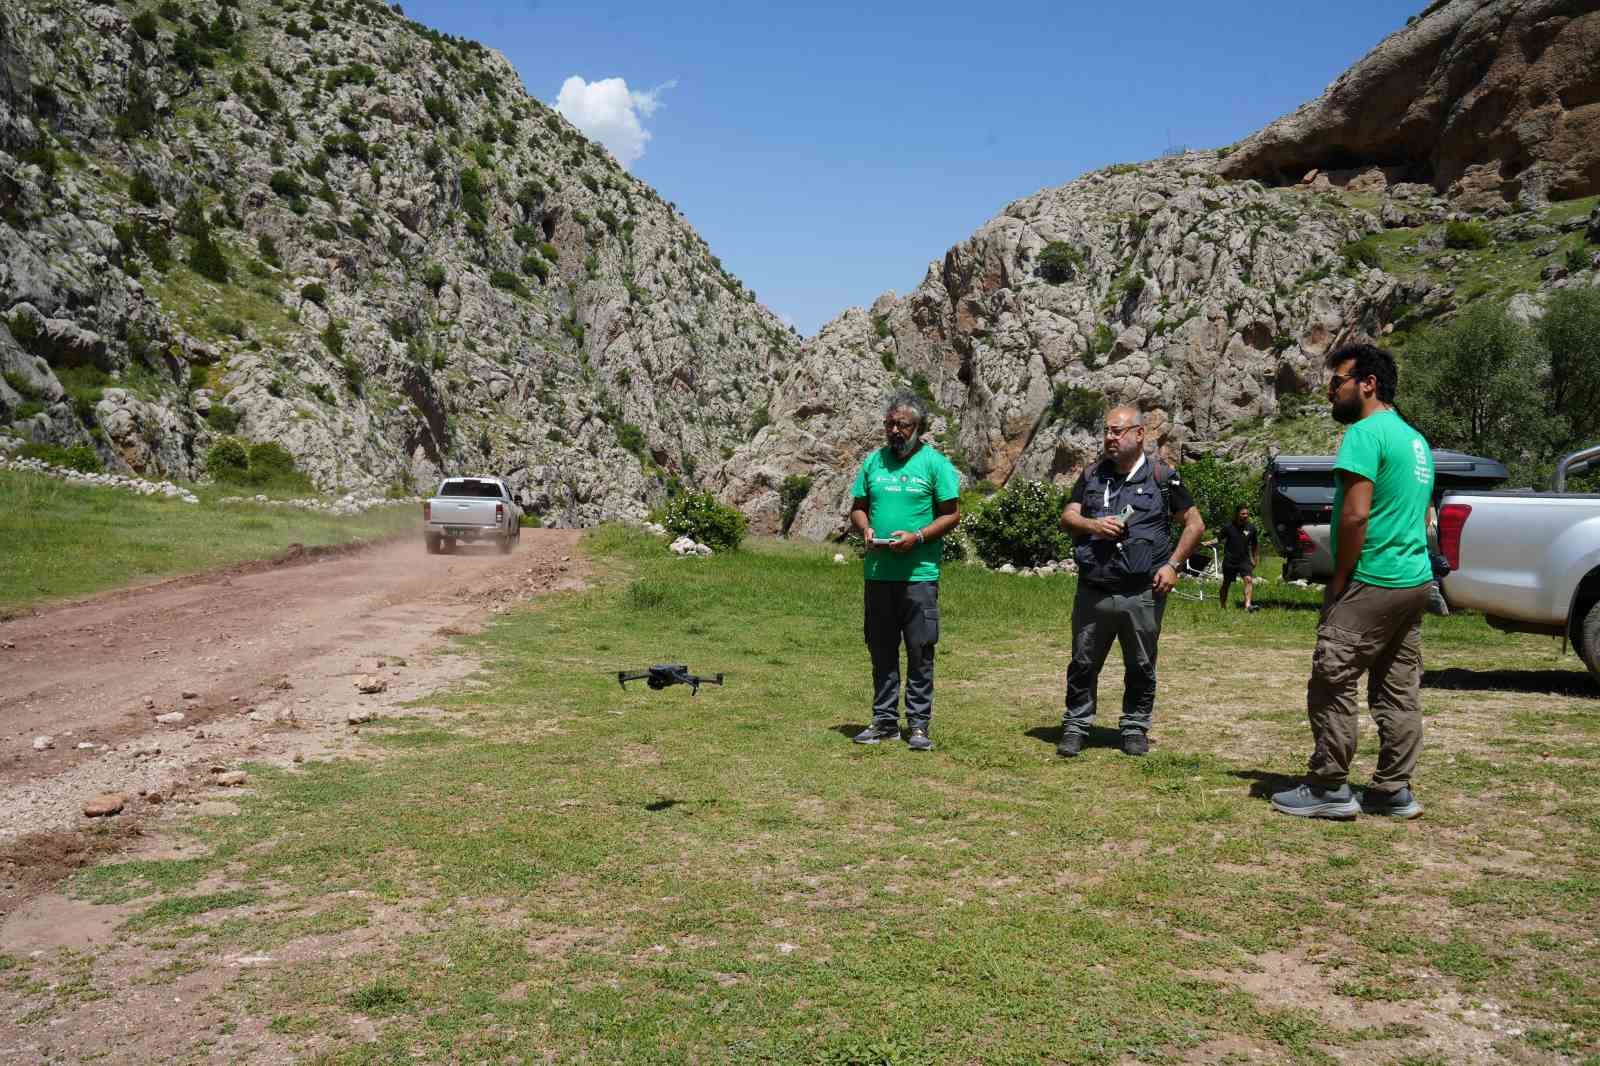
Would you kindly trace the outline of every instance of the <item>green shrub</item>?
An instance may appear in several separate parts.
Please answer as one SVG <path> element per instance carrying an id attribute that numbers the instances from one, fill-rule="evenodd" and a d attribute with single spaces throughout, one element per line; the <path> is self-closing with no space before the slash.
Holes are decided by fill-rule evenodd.
<path id="1" fill-rule="evenodd" d="M 140 38 L 149 41 L 157 40 L 158 33 L 158 22 L 156 16 L 153 12 L 145 11 L 134 16 L 131 20 L 131 27 Z"/>
<path id="2" fill-rule="evenodd" d="M 231 277 L 231 268 L 222 249 L 207 226 L 195 240 L 188 261 L 190 267 L 198 274 L 220 284 L 227 284 Z"/>
<path id="3" fill-rule="evenodd" d="M 297 471 L 293 456 L 277 443 L 269 441 L 251 444 L 248 449 L 248 461 L 250 480 L 255 484 L 305 482 L 304 476 Z"/>
<path id="4" fill-rule="evenodd" d="M 326 306 L 327 295 L 325 287 L 320 282 L 311 282 L 304 285 L 299 293 L 302 299 L 321 306 Z"/>
<path id="5" fill-rule="evenodd" d="M 156 207 L 161 201 L 160 195 L 149 175 L 141 170 L 134 172 L 130 182 L 129 195 L 134 202 L 144 207 Z"/>
<path id="6" fill-rule="evenodd" d="M 269 235 L 263 234 L 258 237 L 257 246 L 258 252 L 262 260 L 273 267 L 281 269 L 282 265 L 281 257 L 274 238 Z"/>
<path id="7" fill-rule="evenodd" d="M 1360 240 L 1346 243 L 1340 251 L 1347 268 L 1353 270 L 1359 266 L 1371 268 L 1381 268 L 1381 257 L 1371 236 Z"/>
<path id="8" fill-rule="evenodd" d="M 215 480 L 243 483 L 249 468 L 249 454 L 245 442 L 235 437 L 224 437 L 209 448 L 205 458 L 205 469 Z"/>
<path id="9" fill-rule="evenodd" d="M 1582 248 L 1572 248 L 1567 251 L 1565 258 L 1565 266 L 1570 274 L 1576 274 L 1588 269 L 1590 264 L 1590 253 Z"/>
<path id="10" fill-rule="evenodd" d="M 669 502 L 663 515 L 662 524 L 673 535 L 685 535 L 717 551 L 735 550 L 745 536 L 747 525 L 744 515 L 736 510 L 719 504 L 709 492 L 679 495 Z"/>
<path id="11" fill-rule="evenodd" d="M 1005 487 L 993 495 L 969 518 L 964 519 L 962 526 L 980 559 L 989 567 L 998 567 L 1007 563 L 1020 567 L 1033 566 L 1070 556 L 1070 539 L 1059 529 L 1059 519 L 1067 501 L 1067 494 L 1045 483 L 1025 481 Z"/>
<path id="12" fill-rule="evenodd" d="M 293 174 L 285 170 L 279 170 L 272 173 L 269 180 L 269 187 L 277 195 L 285 199 L 294 200 L 304 196 L 305 188 Z"/>
<path id="13" fill-rule="evenodd" d="M 1249 506 L 1253 514 L 1258 511 L 1261 492 L 1261 473 L 1243 463 L 1208 457 L 1184 463 L 1181 470 L 1182 480 L 1209 530 L 1213 533 L 1232 522 L 1238 507 Z"/>
<path id="14" fill-rule="evenodd" d="M 1080 250 L 1063 241 L 1053 241 L 1048 243 L 1040 253 L 1038 270 L 1041 277 L 1052 283 L 1060 283 L 1071 279 L 1086 262 L 1084 255 Z"/>
<path id="15" fill-rule="evenodd" d="M 495 288 L 520 294 L 526 291 L 518 277 L 509 271 L 497 269 L 490 272 L 490 284 Z"/>
<path id="16" fill-rule="evenodd" d="M 529 255 L 522 260 L 521 269 L 525 275 L 536 277 L 542 282 L 547 280 L 549 272 L 549 266 L 543 259 L 536 255 Z"/>
<path id="17" fill-rule="evenodd" d="M 1446 223 L 1444 241 L 1446 246 L 1452 249 L 1463 250 L 1479 250 L 1489 247 L 1493 240 L 1487 228 L 1481 222 L 1457 220 Z"/>
<path id="18" fill-rule="evenodd" d="M 51 465 L 86 473 L 96 473 L 102 471 L 103 466 L 98 456 L 91 447 L 84 445 L 76 445 L 69 447 L 53 444 L 43 444 L 29 443 L 21 448 L 19 454 L 23 457 L 42 461 Z"/>
<path id="19" fill-rule="evenodd" d="M 641 427 L 624 421 L 617 429 L 616 433 L 618 442 L 623 448 L 638 457 L 643 457 L 646 449 L 646 439 Z"/>
<path id="20" fill-rule="evenodd" d="M 1105 398 L 1100 392 L 1086 388 L 1061 384 L 1056 387 L 1050 409 L 1051 421 L 1064 421 L 1078 429 L 1094 430 L 1105 408 Z"/>
<path id="21" fill-rule="evenodd" d="M 344 339 L 340 324 L 336 321 L 330 321 L 320 335 L 323 342 L 330 353 L 337 357 L 342 357 L 344 353 Z"/>
<path id="22" fill-rule="evenodd" d="M 205 415 L 208 426 L 221 433 L 230 434 L 236 430 L 241 420 L 239 412 L 226 404 L 214 402 Z"/>
<path id="23" fill-rule="evenodd" d="M 811 477 L 804 475 L 792 475 L 785 478 L 780 489 L 781 519 L 781 532 L 787 535 L 795 519 L 799 508 L 811 489 L 813 482 Z"/>
<path id="24" fill-rule="evenodd" d="M 444 269 L 440 264 L 430 264 L 424 269 L 423 276 L 424 283 L 436 296 L 442 288 L 446 280 L 446 274 Z"/>

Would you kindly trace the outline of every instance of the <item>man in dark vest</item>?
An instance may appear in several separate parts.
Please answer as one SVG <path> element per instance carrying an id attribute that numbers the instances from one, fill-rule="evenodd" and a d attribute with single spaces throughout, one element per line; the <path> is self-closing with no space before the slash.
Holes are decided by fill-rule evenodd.
<path id="1" fill-rule="evenodd" d="M 1071 757 L 1080 754 L 1095 713 L 1098 677 L 1113 641 L 1120 642 L 1126 671 L 1120 728 L 1122 750 L 1129 755 L 1146 755 L 1156 684 L 1157 647 L 1166 600 L 1183 565 L 1203 534 L 1204 524 L 1177 472 L 1146 451 L 1143 418 L 1137 408 L 1122 406 L 1106 413 L 1103 458 L 1080 475 L 1059 523 L 1073 538 L 1078 580 L 1072 620 L 1072 655 L 1067 673 L 1065 711 L 1057 755 Z M 1170 539 L 1173 520 L 1184 526 L 1174 549 Z"/>

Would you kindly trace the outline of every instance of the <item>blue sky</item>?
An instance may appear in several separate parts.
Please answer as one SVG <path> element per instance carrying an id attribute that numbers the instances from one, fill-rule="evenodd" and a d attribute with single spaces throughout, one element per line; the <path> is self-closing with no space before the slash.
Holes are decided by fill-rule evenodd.
<path id="1" fill-rule="evenodd" d="M 531 0 L 509 3 L 409 0 L 406 15 L 443 31 L 479 40 L 509 57 L 532 95 L 554 105 L 566 79 L 622 79 L 639 104 L 633 114 L 649 137 L 628 168 L 681 210 L 722 260 L 762 301 L 808 335 L 850 305 L 867 305 L 883 290 L 910 291 L 933 261 L 1013 200 L 1110 163 L 1149 159 L 1171 146 L 1214 147 L 1235 141 L 1314 96 L 1423 4 L 1349 0 L 1336 4 L 1153 0 L 1118 3 L 840 3 L 830 0 L 792 5 Z"/>

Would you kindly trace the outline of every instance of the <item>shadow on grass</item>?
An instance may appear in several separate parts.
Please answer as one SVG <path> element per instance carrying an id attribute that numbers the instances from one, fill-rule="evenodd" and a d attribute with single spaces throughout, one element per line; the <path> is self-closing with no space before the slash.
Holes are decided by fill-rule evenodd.
<path id="1" fill-rule="evenodd" d="M 1119 730 L 1103 726 L 1091 726 L 1086 734 L 1084 750 L 1099 747 L 1121 749 L 1121 734 Z M 1025 736 L 1053 746 L 1061 739 L 1063 729 L 1059 724 L 1050 726 L 1037 726 L 1024 731 Z"/>
<path id="2" fill-rule="evenodd" d="M 1273 772 L 1249 770 L 1230 771 L 1230 776 L 1250 782 L 1249 795 L 1254 799 L 1269 800 L 1274 793 L 1293 788 L 1305 781 L 1303 775 L 1287 775 Z"/>
<path id="3" fill-rule="evenodd" d="M 1441 670 L 1424 670 L 1421 684 L 1426 688 L 1463 691 L 1494 691 L 1567 696 L 1588 699 L 1600 699 L 1600 690 L 1588 673 L 1564 670 L 1476 670 L 1465 668 L 1450 668 Z"/>

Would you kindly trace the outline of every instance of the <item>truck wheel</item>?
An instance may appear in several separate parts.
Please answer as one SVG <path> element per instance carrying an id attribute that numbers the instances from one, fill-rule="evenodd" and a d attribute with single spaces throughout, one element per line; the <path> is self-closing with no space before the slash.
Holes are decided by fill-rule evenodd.
<path id="1" fill-rule="evenodd" d="M 1587 612 L 1581 627 L 1576 649 L 1593 677 L 1600 682 L 1600 602 L 1596 602 Z"/>
<path id="2" fill-rule="evenodd" d="M 433 534 L 425 534 L 425 544 L 427 553 L 432 554 L 439 554 L 441 549 L 441 536 Z"/>
<path id="3" fill-rule="evenodd" d="M 442 543 L 443 552 L 447 554 L 455 552 L 456 542 L 455 538 L 444 537 Z"/>
<path id="4" fill-rule="evenodd" d="M 498 541 L 498 547 L 501 554 L 509 554 L 513 549 L 516 542 L 514 533 L 508 533 Z"/>

